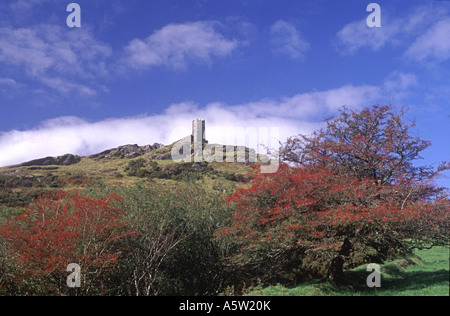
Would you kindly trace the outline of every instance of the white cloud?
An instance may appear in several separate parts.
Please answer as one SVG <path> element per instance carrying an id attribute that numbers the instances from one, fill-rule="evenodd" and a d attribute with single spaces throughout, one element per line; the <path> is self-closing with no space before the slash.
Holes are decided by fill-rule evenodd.
<path id="1" fill-rule="evenodd" d="M 157 66 L 167 66 L 176 69 L 185 68 L 189 62 L 193 61 L 210 63 L 213 57 L 223 57 L 229 55 L 236 48 L 238 44 L 236 40 L 229 40 L 215 30 L 216 22 L 201 21 L 192 23 L 178 24 L 170 24 L 155 32 L 144 40 L 138 39 L 132 40 L 125 49 L 126 53 L 125 62 L 134 68 Z"/>
<path id="2" fill-rule="evenodd" d="M 101 87 L 101 81 L 116 75 L 117 68 L 110 65 L 136 69 L 154 66 L 165 66 L 177 69 L 186 67 L 189 62 L 210 63 L 213 58 L 224 57 L 232 53 L 238 45 L 238 41 L 227 39 L 221 34 L 215 30 L 219 24 L 215 22 L 201 22 L 181 24 L 170 24 L 155 32 L 144 40 L 134 39 L 125 47 L 125 57 L 119 63 L 115 63 L 119 55 L 109 45 L 98 41 L 88 27 L 72 30 L 61 26 L 42 24 L 26 28 L 0 27 L 0 64 L 4 64 L 13 71 L 18 71 L 21 76 L 25 75 L 47 88 L 65 95 L 72 93 L 83 96 L 94 96 Z M 19 1 L 14 3 L 14 8 L 33 6 L 41 1 L 28 2 Z"/>
<path id="3" fill-rule="evenodd" d="M 450 34 L 450 18 L 446 18 L 436 23 L 426 32 L 417 38 L 417 39 L 409 48 L 406 52 L 406 56 L 414 60 L 422 61 L 427 60 L 431 60 L 442 61 L 450 58 L 450 42 L 449 38 Z"/>
<path id="4" fill-rule="evenodd" d="M 371 28 L 367 26 L 365 19 L 349 23 L 342 28 L 337 34 L 337 48 L 343 54 L 353 55 L 360 49 L 367 48 L 373 51 L 378 51 L 388 46 L 397 47 L 404 46 L 408 47 L 405 54 L 409 59 L 422 61 L 427 58 L 431 58 L 440 61 L 450 58 L 450 45 L 448 39 L 449 30 L 450 30 L 449 10 L 444 7 L 438 6 L 428 6 L 427 5 L 411 8 L 405 15 L 401 16 L 395 17 L 389 12 L 383 10 L 382 19 L 382 26 Z"/>
<path id="5" fill-rule="evenodd" d="M 11 9 L 18 12 L 22 12 L 26 10 L 30 10 L 35 6 L 37 5 L 46 3 L 50 1 L 51 0 L 19 0 L 15 1 L 12 1 L 9 6 L 10 6 Z"/>
<path id="6" fill-rule="evenodd" d="M 397 37 L 400 32 L 400 28 L 401 22 L 384 22 L 382 27 L 378 28 L 368 28 L 365 18 L 364 20 L 356 21 L 346 25 L 337 33 L 338 45 L 340 51 L 344 54 L 353 54 L 362 48 L 367 47 L 374 51 L 378 51 L 379 50 L 389 43 L 395 43 Z"/>
<path id="7" fill-rule="evenodd" d="M 97 91 L 85 85 L 72 82 L 66 79 L 59 77 L 51 77 L 41 76 L 40 81 L 52 89 L 58 91 L 63 94 L 68 94 L 72 92 L 78 93 L 84 96 L 93 96 L 97 94 Z"/>
<path id="8" fill-rule="evenodd" d="M 418 84 L 418 80 L 416 74 L 406 73 L 396 71 L 389 75 L 389 77 L 385 80 L 384 85 L 384 87 L 388 92 L 393 93 L 398 92 L 402 92 L 406 91 L 412 87 L 416 87 Z"/>
<path id="9" fill-rule="evenodd" d="M 110 47 L 97 41 L 86 28 L 72 32 L 59 26 L 49 25 L 40 25 L 33 28 L 24 28 L 0 27 L 0 62 L 28 76 L 39 83 L 63 93 L 69 93 L 73 92 L 83 95 L 95 95 L 95 89 L 87 86 L 93 84 L 91 79 L 105 77 L 108 72 L 104 62 L 112 53 Z"/>
<path id="10" fill-rule="evenodd" d="M 385 95 L 390 97 L 389 103 L 401 103 L 413 94 L 419 85 L 419 80 L 416 74 L 410 73 L 406 73 L 398 71 L 394 71 L 384 81 L 382 90 Z"/>
<path id="11" fill-rule="evenodd" d="M 0 78 L 0 85 L 7 86 L 13 86 L 17 85 L 17 83 L 14 79 L 8 78 Z"/>
<path id="12" fill-rule="evenodd" d="M 107 149 L 127 144 L 135 144 L 144 145 L 159 142 L 169 144 L 190 134 L 191 121 L 198 117 L 206 120 L 207 128 L 207 138 L 210 142 L 232 144 L 235 137 L 239 137 L 237 128 L 279 128 L 279 140 L 284 141 L 287 137 L 301 133 L 309 133 L 321 126 L 323 117 L 333 113 L 339 106 L 346 105 L 356 107 L 378 103 L 381 93 L 380 88 L 372 86 L 354 86 L 348 85 L 340 88 L 301 94 L 279 100 L 266 99 L 255 102 L 230 106 L 220 102 L 211 103 L 202 107 L 190 101 L 172 105 L 159 115 L 112 119 L 95 122 L 89 122 L 76 117 L 64 117 L 46 121 L 34 129 L 23 131 L 12 131 L 0 133 L 0 166 L 9 165 L 48 156 L 56 156 L 68 153 L 86 155 L 97 153 Z M 238 145 L 245 145 L 256 148 L 256 143 L 234 143 Z"/>
<path id="13" fill-rule="evenodd" d="M 306 41 L 302 39 L 299 32 L 295 26 L 281 19 L 271 26 L 270 33 L 270 40 L 274 54 L 285 55 L 293 59 L 298 59 L 303 57 L 306 51 L 310 48 L 310 44 Z"/>
<path id="14" fill-rule="evenodd" d="M 9 19 L 17 20 L 23 22 L 29 20 L 33 18 L 33 11 L 37 6 L 47 4 L 50 2 L 57 2 L 54 0 L 11 0 L 7 6 Z"/>
<path id="15" fill-rule="evenodd" d="M 11 98 L 13 97 L 21 94 L 21 90 L 24 86 L 23 84 L 16 81 L 15 79 L 7 77 L 0 77 L 0 89 L 1 95 L 5 98 Z"/>

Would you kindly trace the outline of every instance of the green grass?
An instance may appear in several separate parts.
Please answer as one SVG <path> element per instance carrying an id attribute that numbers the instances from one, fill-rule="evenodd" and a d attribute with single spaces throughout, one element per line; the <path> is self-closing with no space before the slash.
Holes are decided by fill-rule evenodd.
<path id="1" fill-rule="evenodd" d="M 450 255 L 448 247 L 435 247 L 429 250 L 416 251 L 414 256 L 404 259 L 387 262 L 381 266 L 381 287 L 376 290 L 366 287 L 366 279 L 371 272 L 366 272 L 366 266 L 359 267 L 346 272 L 350 285 L 346 286 L 337 286 L 317 280 L 312 280 L 295 287 L 284 287 L 281 285 L 256 289 L 248 295 L 257 296 L 449 296 L 449 290 L 450 286 L 449 277 L 449 259 Z"/>

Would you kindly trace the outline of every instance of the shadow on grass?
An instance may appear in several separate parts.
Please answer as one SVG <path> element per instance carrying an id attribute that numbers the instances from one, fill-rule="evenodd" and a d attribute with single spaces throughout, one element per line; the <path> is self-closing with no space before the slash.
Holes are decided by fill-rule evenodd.
<path id="1" fill-rule="evenodd" d="M 436 247 L 430 250 L 416 251 L 416 254 L 410 256 L 405 258 L 380 264 L 381 270 L 381 288 L 376 289 L 367 287 L 367 278 L 372 273 L 366 271 L 367 264 L 344 272 L 343 284 L 338 286 L 330 283 L 322 279 L 313 279 L 294 286 L 290 286 L 286 287 L 280 284 L 276 286 L 264 289 L 255 295 L 294 296 L 448 296 L 450 287 L 449 254 L 449 249 L 446 247 Z"/>
<path id="2" fill-rule="evenodd" d="M 385 287 L 388 289 L 392 288 L 393 289 L 401 291 L 404 290 L 414 290 L 421 289 L 425 287 L 431 287 L 437 285 L 441 285 L 449 282 L 449 272 L 444 270 L 437 271 L 402 271 L 396 276 L 392 278 L 385 280 Z"/>
<path id="3" fill-rule="evenodd" d="M 448 286 L 449 278 L 449 271 L 444 270 L 432 271 L 403 271 L 394 265 L 389 265 L 387 274 L 383 276 L 383 267 L 381 273 L 381 289 L 375 290 L 367 287 L 366 282 L 369 272 L 361 270 L 355 271 L 349 271 L 345 272 L 348 282 L 345 286 L 356 293 L 364 294 L 391 293 L 397 293 L 401 295 L 402 292 L 412 292 L 427 288 L 432 288 L 438 286 Z M 433 292 L 428 294 L 433 295 Z"/>

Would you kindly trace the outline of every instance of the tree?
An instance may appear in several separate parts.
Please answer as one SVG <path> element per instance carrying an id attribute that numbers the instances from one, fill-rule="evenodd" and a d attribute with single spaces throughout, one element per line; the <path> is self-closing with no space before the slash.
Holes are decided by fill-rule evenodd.
<path id="1" fill-rule="evenodd" d="M 306 167 L 323 166 L 332 168 L 342 174 L 356 176 L 360 178 L 371 179 L 381 184 L 389 184 L 402 179 L 416 182 L 429 178 L 434 174 L 430 168 L 416 166 L 412 163 L 420 158 L 420 153 L 432 144 L 428 141 L 412 136 L 411 129 L 415 126 L 415 122 L 405 123 L 403 118 L 407 110 L 403 109 L 398 114 L 393 111 L 393 106 L 377 106 L 367 107 L 359 111 L 342 108 L 338 117 L 326 119 L 326 128 L 315 132 L 311 136 L 303 135 L 289 138 L 281 149 L 281 156 L 284 161 L 293 162 Z"/>
<path id="2" fill-rule="evenodd" d="M 242 274 L 253 281 L 259 278 L 265 282 L 299 281 L 306 277 L 315 276 L 325 277 L 335 283 L 342 282 L 344 269 L 353 267 L 366 263 L 380 263 L 387 259 L 410 253 L 413 248 L 448 244 L 449 218 L 450 203 L 448 199 L 443 197 L 437 200 L 403 201 L 392 198 L 399 189 L 395 186 L 378 186 L 369 179 L 345 178 L 326 169 L 317 170 L 313 173 L 303 168 L 290 168 L 284 164 L 276 174 L 259 175 L 254 180 L 251 189 L 239 189 L 228 201 L 236 207 L 233 221 L 228 227 L 218 232 L 218 237 L 226 240 L 235 245 L 236 251 L 230 263 L 241 268 Z"/>
<path id="3" fill-rule="evenodd" d="M 13 275 L 9 277 L 8 282 L 14 284 L 21 294 L 31 295 L 36 294 L 72 294 L 66 285 L 67 273 L 67 266 L 72 263 L 78 264 L 84 277 L 81 289 L 76 290 L 76 294 L 104 294 L 107 276 L 114 267 L 123 249 L 117 246 L 119 241 L 134 236 L 134 231 L 129 229 L 126 223 L 121 221 L 123 210 L 116 205 L 121 203 L 121 198 L 113 193 L 101 199 L 95 200 L 76 193 L 58 192 L 45 195 L 38 199 L 20 215 L 9 219 L 6 224 L 0 226 L 0 235 L 6 248 L 5 253 L 9 259 L 14 261 L 17 266 Z"/>
<path id="4" fill-rule="evenodd" d="M 342 282 L 345 269 L 365 263 L 380 263 L 386 259 L 409 253 L 414 249 L 449 244 L 449 215 L 450 203 L 445 189 L 437 187 L 432 181 L 437 172 L 413 164 L 420 154 L 430 143 L 409 135 L 414 124 L 406 124 L 401 120 L 403 113 L 393 114 L 391 106 L 375 106 L 358 112 L 343 109 L 339 117 L 326 120 L 327 127 L 309 136 L 300 135 L 289 139 L 282 149 L 284 159 L 298 164 L 294 168 L 283 165 L 277 173 L 254 176 L 251 189 L 239 189 L 228 201 L 235 207 L 235 214 L 229 227 L 218 232 L 218 236 L 233 245 L 236 250 L 229 263 L 240 267 L 242 277 L 252 279 L 260 278 L 268 282 L 279 282 L 283 280 L 297 281 L 305 277 L 320 276 L 337 283 Z"/>

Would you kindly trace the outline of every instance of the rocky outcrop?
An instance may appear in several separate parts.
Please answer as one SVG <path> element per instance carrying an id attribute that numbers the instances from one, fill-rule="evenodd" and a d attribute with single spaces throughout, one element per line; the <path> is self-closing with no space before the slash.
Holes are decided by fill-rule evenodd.
<path id="1" fill-rule="evenodd" d="M 21 173 L 24 171 L 21 169 L 12 169 L 14 170 L 9 170 L 5 172 L 2 173 L 2 175 L 16 175 Z"/>
<path id="2" fill-rule="evenodd" d="M 108 158 L 135 158 L 149 153 L 154 150 L 162 147 L 164 145 L 157 143 L 152 145 L 142 146 L 138 146 L 137 144 L 121 146 L 117 148 L 107 150 L 95 155 L 87 156 L 92 159 L 97 160 Z"/>
<path id="3" fill-rule="evenodd" d="M 163 147 L 163 145 L 158 143 L 141 147 L 135 144 L 133 145 L 126 145 L 104 151 L 98 154 L 96 154 L 86 157 L 97 160 L 116 157 L 117 158 L 135 158 L 146 154 L 151 152 L 156 149 Z M 38 166 L 65 166 L 77 164 L 82 160 L 82 157 L 75 155 L 69 154 L 64 155 L 56 157 L 48 157 L 37 159 L 30 161 L 18 165 L 16 166 L 31 167 L 36 168 L 35 170 L 41 169 L 46 170 L 48 169 L 41 168 Z M 30 167 L 29 170 L 33 170 Z M 12 171 L 7 171 L 12 173 L 13 175 Z"/>
<path id="4" fill-rule="evenodd" d="M 74 155 L 70 154 L 66 154 L 66 155 L 55 157 L 48 157 L 34 160 L 20 164 L 20 166 L 40 166 L 59 165 L 64 165 L 64 166 L 76 164 L 80 162 L 82 158 L 79 156 Z"/>

